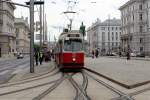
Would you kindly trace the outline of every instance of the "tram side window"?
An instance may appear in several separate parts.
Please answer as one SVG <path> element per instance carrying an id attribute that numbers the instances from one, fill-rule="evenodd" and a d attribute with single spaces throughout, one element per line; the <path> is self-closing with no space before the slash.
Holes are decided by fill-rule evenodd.
<path id="1" fill-rule="evenodd" d="M 60 48 L 60 52 L 62 52 L 62 41 L 59 41 Z"/>

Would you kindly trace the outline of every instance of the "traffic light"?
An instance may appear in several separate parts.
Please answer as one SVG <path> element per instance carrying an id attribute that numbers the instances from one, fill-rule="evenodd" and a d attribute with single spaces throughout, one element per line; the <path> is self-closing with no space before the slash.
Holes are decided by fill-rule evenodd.
<path id="1" fill-rule="evenodd" d="M 84 37 L 86 35 L 85 30 L 85 26 L 83 25 L 83 21 L 80 27 L 80 30 L 79 30 L 81 34 L 83 34 Z"/>

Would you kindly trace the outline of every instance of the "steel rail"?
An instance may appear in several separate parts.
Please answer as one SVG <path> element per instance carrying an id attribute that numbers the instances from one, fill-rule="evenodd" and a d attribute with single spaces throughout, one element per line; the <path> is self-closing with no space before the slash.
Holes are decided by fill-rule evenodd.
<path id="1" fill-rule="evenodd" d="M 62 73 L 62 78 L 59 80 L 53 85 L 45 91 L 32 99 L 33 100 L 40 100 L 46 96 L 48 94 L 58 87 L 66 78 L 71 78 L 67 76 L 68 77 L 64 76 L 68 74 Z M 69 76 L 71 76 L 71 77 L 75 74 L 73 74 Z"/>
<path id="2" fill-rule="evenodd" d="M 19 92 L 29 90 L 34 88 L 38 88 L 42 86 L 49 85 L 53 83 L 57 83 L 56 82 L 61 80 L 62 78 L 61 76 L 61 78 L 53 81 L 42 84 L 30 87 L 22 89 L 20 89 L 8 92 L 2 93 L 0 95 L 1 96 L 7 95 Z"/>
<path id="3" fill-rule="evenodd" d="M 140 90 L 129 94 L 130 96 L 134 96 L 148 91 L 150 90 L 150 87 L 143 89 Z"/>
<path id="4" fill-rule="evenodd" d="M 84 99 L 85 100 L 90 100 L 88 96 L 87 98 L 87 95 L 83 88 L 80 87 L 72 77 L 70 78 L 69 79 L 70 82 L 76 90 L 77 91 L 81 91 L 80 92 L 82 95 Z M 79 92 L 77 92 L 77 93 L 78 93 Z M 76 99 L 76 98 L 75 97 L 75 99 Z"/>
<path id="5" fill-rule="evenodd" d="M 87 94 L 86 90 L 88 85 L 88 80 L 87 76 L 85 76 L 81 71 L 80 73 L 82 74 L 83 80 L 82 87 L 85 92 L 86 96 Z M 81 95 L 79 91 L 77 89 L 76 93 L 77 92 L 75 97 L 74 100 L 79 100 Z M 87 96 L 89 99 L 89 100 L 91 99 Z"/>
<path id="6" fill-rule="evenodd" d="M 62 78 L 49 88 L 45 91 L 32 99 L 33 100 L 40 100 L 46 96 L 48 94 L 58 87 L 65 79 L 65 77 L 62 77 Z"/>
<path id="7" fill-rule="evenodd" d="M 131 98 L 131 96 L 127 94 L 126 94 L 123 92 L 119 90 L 108 84 L 103 81 L 96 78 L 86 72 L 84 72 L 86 75 L 90 77 L 97 82 L 101 84 L 110 90 L 118 94 L 120 97 L 112 99 L 113 100 L 123 100 L 121 99 L 129 100 L 133 100 L 135 99 Z"/>
<path id="8" fill-rule="evenodd" d="M 56 71 L 55 73 L 49 75 L 49 72 L 45 74 L 41 75 L 43 76 L 38 77 L 28 78 L 25 80 L 15 83 L 9 83 L 2 85 L 0 85 L 0 88 L 3 88 L 13 86 L 22 84 L 35 81 L 38 80 L 50 77 L 55 75 L 60 71 Z M 54 71 L 54 70 L 53 69 L 53 71 Z M 47 76 L 44 76 L 45 75 Z"/>

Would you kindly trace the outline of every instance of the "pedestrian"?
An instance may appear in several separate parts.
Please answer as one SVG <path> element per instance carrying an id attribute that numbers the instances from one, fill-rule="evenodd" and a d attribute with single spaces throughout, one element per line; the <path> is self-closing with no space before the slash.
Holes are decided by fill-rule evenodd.
<path id="1" fill-rule="evenodd" d="M 39 52 L 37 51 L 35 51 L 35 56 L 36 66 L 38 66 L 39 56 Z"/>
<path id="2" fill-rule="evenodd" d="M 130 52 L 128 50 L 127 55 L 127 60 L 130 60 Z"/>
<path id="3" fill-rule="evenodd" d="M 92 58 L 94 58 L 95 54 L 93 49 L 92 52 Z"/>
<path id="4" fill-rule="evenodd" d="M 119 51 L 119 57 L 121 57 L 122 53 L 121 55 L 121 51 Z"/>
<path id="5" fill-rule="evenodd" d="M 97 59 L 98 58 L 99 52 L 97 48 L 95 51 L 95 55 Z"/>
<path id="6" fill-rule="evenodd" d="M 40 51 L 39 54 L 39 59 L 40 65 L 42 65 L 43 59 L 44 57 L 43 52 Z"/>

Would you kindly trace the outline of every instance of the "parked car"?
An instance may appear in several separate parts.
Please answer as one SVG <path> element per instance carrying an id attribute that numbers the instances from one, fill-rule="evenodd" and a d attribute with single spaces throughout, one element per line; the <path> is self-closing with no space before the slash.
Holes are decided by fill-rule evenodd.
<path id="1" fill-rule="evenodd" d="M 130 53 L 131 58 L 132 57 L 136 57 L 137 56 L 136 53 Z"/>
<path id="2" fill-rule="evenodd" d="M 24 57 L 24 55 L 20 53 L 18 54 L 17 55 L 17 59 L 23 59 Z"/>
<path id="3" fill-rule="evenodd" d="M 106 54 L 106 56 L 117 56 L 118 54 L 114 52 L 113 52 L 109 54 Z"/>
<path id="4" fill-rule="evenodd" d="M 135 56 L 138 57 L 145 57 L 145 53 L 139 53 Z"/>

